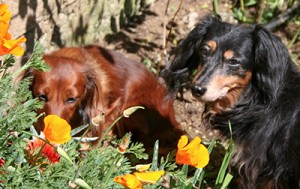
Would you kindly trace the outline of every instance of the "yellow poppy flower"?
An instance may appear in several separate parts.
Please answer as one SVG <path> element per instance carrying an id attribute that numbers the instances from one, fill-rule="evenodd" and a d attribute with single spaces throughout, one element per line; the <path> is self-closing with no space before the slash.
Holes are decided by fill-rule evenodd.
<path id="1" fill-rule="evenodd" d="M 164 174 L 165 173 L 164 170 L 159 170 L 161 171 L 144 172 L 137 172 L 133 173 L 141 182 L 153 184 L 157 182 Z"/>
<path id="2" fill-rule="evenodd" d="M 113 180 L 116 182 L 123 185 L 124 186 L 131 189 L 142 189 L 142 183 L 146 183 L 153 184 L 157 182 L 165 173 L 164 170 L 159 170 L 161 171 L 145 172 L 136 172 L 132 174 L 129 174 L 117 177 Z"/>
<path id="3" fill-rule="evenodd" d="M 19 44 L 26 41 L 26 38 L 24 37 L 19 38 L 14 40 L 10 38 L 12 37 L 11 36 L 8 31 L 9 27 L 10 17 L 11 19 L 11 14 L 8 9 L 8 6 L 5 4 L 0 4 L 0 56 L 7 54 L 13 54 L 17 56 L 23 55 L 24 51 L 24 50 Z"/>
<path id="4" fill-rule="evenodd" d="M 139 164 L 135 166 L 136 170 L 140 172 L 144 172 L 150 169 L 151 163 L 149 164 Z"/>
<path id="5" fill-rule="evenodd" d="M 71 127 L 66 120 L 63 119 L 58 116 L 54 115 L 49 115 L 44 118 L 44 128 L 43 132 L 45 136 L 46 140 L 53 144 L 62 144 L 68 142 L 71 138 L 70 134 L 71 130 Z"/>
<path id="6" fill-rule="evenodd" d="M 116 177 L 115 179 L 114 177 L 114 182 L 116 182 L 130 189 L 142 189 L 142 184 L 140 180 L 134 175 L 130 174 L 126 174 L 126 175 Z"/>
<path id="7" fill-rule="evenodd" d="M 177 145 L 178 149 L 176 156 L 176 162 L 179 164 L 185 164 L 193 166 L 197 168 L 202 168 L 206 166 L 208 164 L 209 160 L 209 153 L 207 149 L 204 145 L 201 144 L 201 140 L 199 137 L 195 137 L 189 144 L 188 141 L 188 137 L 184 135 L 182 135 Z"/>

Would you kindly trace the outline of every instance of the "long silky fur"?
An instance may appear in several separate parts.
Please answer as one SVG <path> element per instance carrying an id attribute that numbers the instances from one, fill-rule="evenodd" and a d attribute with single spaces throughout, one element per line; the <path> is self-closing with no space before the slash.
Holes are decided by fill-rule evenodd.
<path id="1" fill-rule="evenodd" d="M 258 188 L 277 188 L 284 189 L 288 188 L 295 189 L 300 188 L 300 96 L 300 75 L 299 70 L 292 61 L 288 51 L 279 38 L 261 26 L 257 25 L 252 27 L 253 55 L 253 60 L 252 79 L 248 85 L 243 91 L 239 100 L 230 110 L 225 110 L 218 113 L 204 112 L 204 122 L 213 127 L 219 129 L 224 136 L 230 136 L 228 125 L 229 120 L 232 126 L 232 135 L 236 145 L 235 152 L 235 156 L 233 164 L 238 168 L 241 179 L 239 188 L 255 189 Z M 173 61 L 162 74 L 172 91 L 177 91 L 181 81 L 191 76 L 192 71 L 187 71 L 198 66 L 197 47 L 206 33 L 207 28 L 218 24 L 224 26 L 224 30 L 234 27 L 222 22 L 218 19 L 209 16 L 192 31 L 187 36 L 179 45 Z M 216 34 L 210 32 L 209 36 Z"/>

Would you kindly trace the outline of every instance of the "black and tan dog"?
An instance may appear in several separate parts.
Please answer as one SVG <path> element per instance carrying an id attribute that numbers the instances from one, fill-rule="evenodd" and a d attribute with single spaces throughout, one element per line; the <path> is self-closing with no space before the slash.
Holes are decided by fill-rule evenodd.
<path id="1" fill-rule="evenodd" d="M 173 61 L 162 73 L 171 91 L 175 92 L 184 84 L 188 84 L 194 96 L 205 103 L 206 107 L 202 117 L 205 124 L 221 130 L 222 134 L 229 137 L 228 120 L 231 124 L 233 138 L 236 145 L 235 161 L 242 179 L 239 187 L 248 189 L 269 188 L 295 189 L 300 188 L 300 72 L 291 59 L 288 51 L 280 39 L 260 25 L 253 25 L 248 27 L 226 23 L 212 16 L 207 16 L 183 39 L 177 48 Z"/>

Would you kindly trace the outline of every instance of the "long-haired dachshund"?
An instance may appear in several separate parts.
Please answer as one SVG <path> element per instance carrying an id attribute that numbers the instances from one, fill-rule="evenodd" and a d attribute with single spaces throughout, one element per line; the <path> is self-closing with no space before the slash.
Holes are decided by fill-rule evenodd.
<path id="1" fill-rule="evenodd" d="M 119 121 L 114 132 L 121 138 L 126 132 L 132 132 L 134 141 L 143 142 L 146 148 L 151 148 L 156 140 L 159 140 L 161 148 L 168 152 L 169 148 L 175 148 L 178 140 L 183 133 L 175 119 L 173 107 L 173 101 L 167 98 L 167 90 L 149 70 L 142 64 L 126 58 L 117 52 L 97 46 L 90 45 L 80 48 L 63 48 L 43 57 L 45 61 L 51 68 L 49 72 L 41 72 L 34 70 L 29 70 L 24 76 L 32 76 L 33 80 L 31 88 L 34 96 L 44 103 L 43 108 L 38 110 L 38 113 L 46 113 L 43 115 L 55 114 L 67 120 L 73 128 L 90 123 L 93 118 L 100 114 L 105 113 L 104 119 L 99 126 L 95 126 L 92 131 L 92 136 L 101 136 L 103 132 L 118 116 L 122 115 L 123 110 L 133 106 L 144 106 L 145 109 L 139 109 L 128 118 L 124 118 Z M 43 130 L 43 117 L 41 117 L 35 125 L 38 131 Z"/>
<path id="2" fill-rule="evenodd" d="M 234 159 L 242 179 L 239 187 L 248 189 L 267 188 L 295 189 L 300 187 L 300 72 L 291 59 L 288 51 L 279 38 L 260 25 L 246 26 L 234 25 L 226 23 L 215 17 L 207 16 L 181 41 L 175 52 L 173 62 L 161 73 L 173 93 L 184 85 L 189 86 L 194 96 L 205 103 L 205 109 L 203 115 L 203 120 L 205 124 L 219 129 L 223 135 L 230 136 L 229 121 L 232 127 L 232 135 L 236 146 Z"/>

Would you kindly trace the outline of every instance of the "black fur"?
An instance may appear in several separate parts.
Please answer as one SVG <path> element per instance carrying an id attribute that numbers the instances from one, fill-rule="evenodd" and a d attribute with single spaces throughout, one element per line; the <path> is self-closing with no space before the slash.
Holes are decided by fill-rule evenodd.
<path id="1" fill-rule="evenodd" d="M 184 38 L 176 49 L 173 61 L 162 73 L 171 91 L 176 93 L 185 82 L 193 86 L 210 79 L 214 67 L 228 66 L 222 61 L 215 63 L 209 60 L 214 59 L 214 54 L 208 59 L 201 56 L 201 44 L 208 40 L 219 40 L 218 51 L 232 49 L 240 56 L 239 68 L 252 73 L 251 78 L 232 107 L 222 109 L 218 112 L 211 112 L 209 107 L 212 102 L 206 102 L 206 108 L 203 121 L 214 128 L 220 129 L 223 135 L 229 136 L 228 121 L 232 124 L 232 133 L 236 148 L 236 161 L 240 175 L 242 179 L 239 188 L 247 188 L 252 189 L 261 188 L 300 189 L 300 71 L 292 61 L 287 49 L 278 37 L 259 25 L 245 27 L 226 23 L 212 16 L 208 16 L 199 24 Z M 198 79 L 191 79 L 193 71 L 201 65 L 202 72 Z"/>

